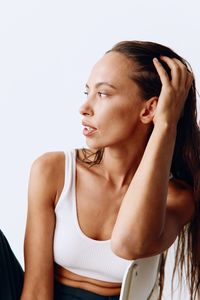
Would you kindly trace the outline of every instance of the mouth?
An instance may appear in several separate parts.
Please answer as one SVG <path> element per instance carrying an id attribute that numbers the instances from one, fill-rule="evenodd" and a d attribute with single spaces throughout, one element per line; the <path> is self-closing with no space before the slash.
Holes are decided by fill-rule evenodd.
<path id="1" fill-rule="evenodd" d="M 96 128 L 88 126 L 84 126 L 83 133 L 85 136 L 89 136 L 96 132 L 98 130 Z"/>
<path id="2" fill-rule="evenodd" d="M 96 132 L 97 130 L 97 128 L 96 128 L 91 124 L 85 120 L 83 120 L 82 123 L 83 127 L 84 125 L 83 131 L 83 135 L 88 136 L 89 136 Z"/>
<path id="3" fill-rule="evenodd" d="M 84 126 L 84 128 L 85 128 L 89 131 L 96 130 L 96 128 L 91 126 Z"/>

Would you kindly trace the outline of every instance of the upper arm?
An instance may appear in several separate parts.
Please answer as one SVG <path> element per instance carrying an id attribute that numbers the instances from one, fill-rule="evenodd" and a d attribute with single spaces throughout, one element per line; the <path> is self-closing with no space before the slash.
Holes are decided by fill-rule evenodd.
<path id="1" fill-rule="evenodd" d="M 29 295 L 35 292 L 39 293 L 42 299 L 52 299 L 53 287 L 53 239 L 55 222 L 54 205 L 58 189 L 58 178 L 59 180 L 58 172 L 61 166 L 61 154 L 50 153 L 46 153 L 34 162 L 31 168 L 28 190 L 28 210 L 27 219 L 24 248 L 25 252 L 25 281 L 22 295 Z"/>
<path id="2" fill-rule="evenodd" d="M 194 195 L 191 187 L 183 182 L 179 180 L 172 180 L 172 184 L 169 184 L 168 194 L 166 208 L 165 222 L 163 230 L 161 235 L 158 239 L 151 243 L 148 248 L 145 252 L 141 257 L 152 256 L 161 253 L 170 247 L 173 243 L 179 234 L 184 225 L 191 221 L 195 211 L 195 206 Z"/>

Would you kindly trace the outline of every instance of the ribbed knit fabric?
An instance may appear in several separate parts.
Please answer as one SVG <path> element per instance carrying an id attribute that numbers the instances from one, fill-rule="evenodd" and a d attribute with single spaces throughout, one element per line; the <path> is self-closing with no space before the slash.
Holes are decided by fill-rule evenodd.
<path id="1" fill-rule="evenodd" d="M 122 259 L 114 254 L 111 249 L 111 244 L 110 240 L 101 241 L 92 239 L 85 235 L 80 228 L 77 216 L 75 191 L 76 181 L 76 150 L 74 149 L 65 152 L 65 180 L 63 189 L 55 209 L 56 219 L 56 224 L 54 238 L 54 261 L 66 269 L 77 274 L 95 279 L 110 282 L 116 282 L 121 283 L 125 271 L 130 264 L 131 260 Z"/>

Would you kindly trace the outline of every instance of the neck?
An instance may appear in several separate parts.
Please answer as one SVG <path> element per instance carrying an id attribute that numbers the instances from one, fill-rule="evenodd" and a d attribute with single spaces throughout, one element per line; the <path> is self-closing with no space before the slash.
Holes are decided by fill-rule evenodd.
<path id="1" fill-rule="evenodd" d="M 103 173 L 104 177 L 119 189 L 126 185 L 129 185 L 139 165 L 143 155 L 147 143 L 147 139 L 141 139 L 141 138 L 137 141 L 127 144 L 122 144 L 121 142 L 119 146 L 116 145 L 114 146 L 105 147 L 104 153 L 101 166 L 102 164 Z"/>

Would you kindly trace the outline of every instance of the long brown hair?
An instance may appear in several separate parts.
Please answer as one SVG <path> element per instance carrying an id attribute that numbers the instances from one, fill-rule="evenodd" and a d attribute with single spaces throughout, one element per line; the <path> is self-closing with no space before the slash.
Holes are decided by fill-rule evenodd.
<path id="1" fill-rule="evenodd" d="M 177 133 L 171 168 L 171 172 L 174 178 L 183 180 L 192 186 L 195 199 L 195 213 L 191 222 L 185 225 L 181 231 L 177 239 L 177 243 L 173 273 L 173 282 L 176 269 L 179 267 L 179 276 L 182 283 L 184 269 L 190 293 L 190 300 L 194 300 L 196 296 L 200 296 L 200 130 L 197 121 L 197 106 L 195 82 L 194 79 L 188 94 L 185 104 L 183 113 L 177 124 Z M 113 51 L 124 55 L 133 62 L 134 68 L 132 74 L 133 81 L 137 83 L 140 88 L 141 93 L 144 99 L 148 100 L 150 97 L 159 96 L 162 85 L 158 74 L 154 66 L 152 61 L 155 56 L 159 59 L 161 55 L 179 59 L 186 67 L 189 72 L 193 72 L 187 61 L 181 57 L 169 48 L 157 43 L 142 41 L 124 41 L 117 44 L 106 53 Z M 88 149 L 82 149 L 84 157 L 82 161 L 92 166 L 101 162 L 104 153 L 104 149 L 100 149 L 95 152 Z M 160 267 L 160 294 L 159 299 L 161 299 L 164 283 L 164 270 L 167 254 L 167 250 L 162 254 L 162 261 Z M 162 63 L 170 78 L 170 71 L 168 66 L 162 62 Z M 76 156 L 80 159 L 79 155 Z"/>

